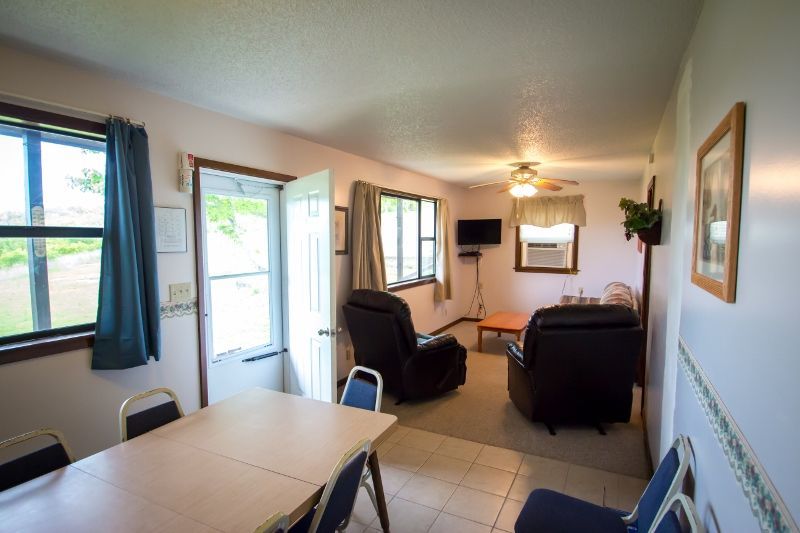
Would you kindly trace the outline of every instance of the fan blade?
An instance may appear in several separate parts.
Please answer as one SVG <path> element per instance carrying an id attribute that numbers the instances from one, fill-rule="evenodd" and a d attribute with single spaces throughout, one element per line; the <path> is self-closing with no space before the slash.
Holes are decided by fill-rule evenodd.
<path id="1" fill-rule="evenodd" d="M 494 185 L 507 182 L 508 180 L 509 179 L 504 179 L 504 180 L 493 182 L 475 185 L 470 186 L 467 188 L 471 189 L 478 188 L 486 186 Z"/>
<path id="2" fill-rule="evenodd" d="M 538 182 L 534 183 L 534 187 L 538 189 L 544 189 L 554 191 L 558 191 L 562 189 L 562 187 L 557 185 L 542 181 L 536 181 Z"/>
<path id="3" fill-rule="evenodd" d="M 496 192 L 501 193 L 503 193 L 508 191 L 517 184 L 514 182 L 511 182 Z"/>
<path id="4" fill-rule="evenodd" d="M 538 177 L 539 182 L 540 181 L 547 181 L 553 183 L 560 183 L 570 185 L 579 185 L 580 183 L 576 181 L 572 180 L 553 179 L 553 178 Z"/>

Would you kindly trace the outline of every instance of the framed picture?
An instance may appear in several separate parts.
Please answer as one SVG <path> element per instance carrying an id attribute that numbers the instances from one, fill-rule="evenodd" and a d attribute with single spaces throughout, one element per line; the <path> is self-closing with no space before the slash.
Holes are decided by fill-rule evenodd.
<path id="1" fill-rule="evenodd" d="M 349 252 L 349 244 L 348 207 L 335 206 L 334 226 L 335 254 L 338 255 L 347 255 Z"/>
<path id="2" fill-rule="evenodd" d="M 186 210 L 182 208 L 154 207 L 156 238 L 156 249 L 157 253 L 183 253 L 187 252 Z"/>
<path id="3" fill-rule="evenodd" d="M 739 101 L 729 112 L 698 150 L 697 156 L 694 229 L 691 280 L 695 284 L 726 302 L 735 302 L 742 181 L 745 104 Z"/>

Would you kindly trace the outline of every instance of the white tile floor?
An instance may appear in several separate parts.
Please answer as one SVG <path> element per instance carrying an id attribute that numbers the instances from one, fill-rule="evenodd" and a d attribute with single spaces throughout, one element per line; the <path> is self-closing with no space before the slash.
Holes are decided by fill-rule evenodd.
<path id="1" fill-rule="evenodd" d="M 595 503 L 631 511 L 648 481 L 617 474 L 410 428 L 399 426 L 386 442 L 378 448 L 378 452 L 392 531 L 398 533 L 426 532 L 445 533 L 513 532 L 514 524 L 528 494 L 535 488 L 551 488 Z M 359 533 L 380 531 L 380 523 L 365 490 L 361 488 L 347 531 Z"/>

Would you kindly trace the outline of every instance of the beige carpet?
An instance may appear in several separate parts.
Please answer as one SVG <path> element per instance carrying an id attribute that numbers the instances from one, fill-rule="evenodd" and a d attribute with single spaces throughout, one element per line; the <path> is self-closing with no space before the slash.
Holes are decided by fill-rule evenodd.
<path id="1" fill-rule="evenodd" d="M 514 338 L 508 334 L 498 339 L 495 333 L 484 333 L 483 353 L 474 351 L 477 347 L 476 323 L 463 321 L 449 330 L 468 350 L 466 384 L 457 390 L 435 399 L 395 404 L 395 400 L 387 395 L 382 402 L 382 411 L 395 414 L 402 425 L 592 467 L 626 475 L 647 478 L 650 474 L 645 449 L 639 406 L 641 389 L 635 388 L 632 418 L 629 424 L 606 425 L 607 435 L 602 436 L 594 428 L 586 426 L 557 426 L 557 436 L 551 436 L 542 423 L 535 424 L 523 417 L 509 399 L 507 391 L 507 362 L 504 354 L 506 343 Z"/>

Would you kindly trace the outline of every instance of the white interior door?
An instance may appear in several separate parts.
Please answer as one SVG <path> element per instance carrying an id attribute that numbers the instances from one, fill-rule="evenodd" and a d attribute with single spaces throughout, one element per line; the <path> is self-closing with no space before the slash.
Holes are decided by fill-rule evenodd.
<path id="1" fill-rule="evenodd" d="M 280 187 L 265 180 L 214 170 L 201 169 L 201 204 L 204 276 L 207 381 L 209 404 L 213 403 L 255 386 L 283 391 L 283 336 L 280 215 Z"/>
<path id="2" fill-rule="evenodd" d="M 284 190 L 286 201 L 287 314 L 289 338 L 288 354 L 285 369 L 287 388 L 290 393 L 332 402 L 336 400 L 335 303 L 333 231 L 333 174 L 331 170 L 325 170 L 287 183 Z"/>

